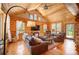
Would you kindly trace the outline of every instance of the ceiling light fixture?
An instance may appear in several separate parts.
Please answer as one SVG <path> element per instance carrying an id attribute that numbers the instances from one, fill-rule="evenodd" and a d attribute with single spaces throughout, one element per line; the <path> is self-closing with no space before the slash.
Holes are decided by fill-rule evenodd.
<path id="1" fill-rule="evenodd" d="M 49 9 L 48 8 L 47 4 L 45 4 L 44 7 L 45 10 Z"/>

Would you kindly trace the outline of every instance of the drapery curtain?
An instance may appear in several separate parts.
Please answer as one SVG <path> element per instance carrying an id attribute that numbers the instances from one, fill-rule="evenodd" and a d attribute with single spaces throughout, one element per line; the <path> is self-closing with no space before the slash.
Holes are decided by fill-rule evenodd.
<path id="1" fill-rule="evenodd" d="M 8 40 L 11 41 L 11 37 L 10 26 L 10 17 L 11 16 L 7 15 L 7 30 L 6 28 L 7 32 L 6 30 L 7 34 Z"/>

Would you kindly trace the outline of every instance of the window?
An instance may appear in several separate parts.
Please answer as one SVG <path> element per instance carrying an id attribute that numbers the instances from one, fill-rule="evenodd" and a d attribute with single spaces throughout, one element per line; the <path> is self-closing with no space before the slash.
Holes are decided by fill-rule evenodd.
<path id="1" fill-rule="evenodd" d="M 0 50 L 3 46 L 3 42 L 2 37 L 2 17 L 0 15 Z M 1 52 L 0 51 L 0 53 L 1 53 Z"/>
<path id="2" fill-rule="evenodd" d="M 44 24 L 43 27 L 45 33 L 47 30 L 47 24 Z"/>
<path id="3" fill-rule="evenodd" d="M 52 31 L 53 29 L 55 33 L 57 33 L 61 32 L 61 23 L 53 23 L 52 26 Z"/>
<path id="4" fill-rule="evenodd" d="M 30 20 L 33 20 L 33 14 L 30 14 L 29 17 Z"/>
<path id="5" fill-rule="evenodd" d="M 21 21 L 17 21 L 16 24 L 16 35 L 18 36 L 19 33 L 23 33 L 25 30 L 25 23 L 24 23 Z"/>
<path id="6" fill-rule="evenodd" d="M 37 14 L 34 14 L 34 20 L 37 20 Z"/>
<path id="7" fill-rule="evenodd" d="M 29 18 L 29 14 L 27 12 L 26 17 Z"/>
<path id="8" fill-rule="evenodd" d="M 0 36 L 2 33 L 2 20 L 0 16 Z"/>
<path id="9" fill-rule="evenodd" d="M 67 24 L 66 27 L 66 37 L 69 38 L 74 38 L 74 24 Z"/>
<path id="10" fill-rule="evenodd" d="M 40 15 L 38 18 L 39 21 L 42 21 L 42 17 Z"/>
<path id="11" fill-rule="evenodd" d="M 61 23 L 57 23 L 57 32 L 61 32 L 62 28 L 61 30 Z"/>

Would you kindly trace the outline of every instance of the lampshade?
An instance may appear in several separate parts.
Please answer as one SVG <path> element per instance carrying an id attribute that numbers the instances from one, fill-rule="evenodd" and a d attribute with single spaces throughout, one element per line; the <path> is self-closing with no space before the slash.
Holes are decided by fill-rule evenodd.
<path id="1" fill-rule="evenodd" d="M 31 21 L 28 21 L 27 23 L 27 27 L 30 27 L 35 26 L 35 22 Z"/>

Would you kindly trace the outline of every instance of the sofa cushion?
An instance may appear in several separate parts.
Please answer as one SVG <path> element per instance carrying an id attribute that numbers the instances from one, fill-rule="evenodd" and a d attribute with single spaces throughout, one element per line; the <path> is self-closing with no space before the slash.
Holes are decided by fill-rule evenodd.
<path id="1" fill-rule="evenodd" d="M 39 44 L 41 44 L 37 42 L 33 39 L 29 42 L 30 46 L 34 46 Z"/>
<path id="2" fill-rule="evenodd" d="M 37 43 L 43 43 L 43 39 L 42 41 L 41 39 L 34 36 L 32 36 Z"/>

